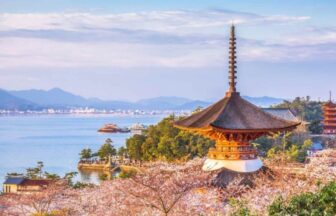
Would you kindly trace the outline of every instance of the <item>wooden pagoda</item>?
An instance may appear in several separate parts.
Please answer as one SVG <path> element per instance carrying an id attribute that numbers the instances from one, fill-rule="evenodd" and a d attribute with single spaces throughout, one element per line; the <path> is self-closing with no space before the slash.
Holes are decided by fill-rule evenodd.
<path id="1" fill-rule="evenodd" d="M 223 168 L 239 172 L 252 172 L 256 171 L 262 167 L 262 161 L 257 157 L 257 152 L 250 144 L 251 141 L 261 136 L 295 129 L 301 122 L 286 120 L 273 115 L 250 103 L 242 98 L 236 88 L 236 45 L 235 28 L 232 24 L 231 28 L 229 46 L 229 88 L 224 98 L 214 104 L 203 110 L 174 123 L 176 127 L 201 134 L 215 141 L 216 143 L 215 148 L 210 149 L 208 153 L 208 157 L 203 166 L 203 170 L 209 171 Z"/>
<path id="2" fill-rule="evenodd" d="M 323 134 L 331 135 L 332 134 L 336 134 L 336 104 L 332 102 L 331 93 L 330 94 L 330 98 L 328 102 L 323 106 L 323 112 L 324 116 L 323 125 Z"/>

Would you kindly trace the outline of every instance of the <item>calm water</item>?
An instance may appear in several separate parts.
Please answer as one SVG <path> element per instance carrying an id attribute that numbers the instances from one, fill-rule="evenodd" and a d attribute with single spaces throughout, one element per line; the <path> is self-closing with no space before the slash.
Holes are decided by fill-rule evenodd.
<path id="1" fill-rule="evenodd" d="M 116 123 L 119 127 L 129 126 L 138 122 L 147 125 L 154 124 L 161 120 L 164 116 L 124 116 L 102 115 L 43 115 L 39 116 L 0 116 L 0 185 L 4 180 L 6 174 L 10 172 L 24 172 L 26 167 L 35 167 L 37 161 L 43 161 L 45 165 L 44 170 L 52 173 L 56 173 L 62 176 L 67 172 L 73 171 L 77 171 L 77 164 L 79 157 L 79 152 L 84 148 L 90 148 L 95 152 L 104 143 L 105 138 L 111 138 L 116 148 L 125 145 L 125 140 L 132 134 L 105 134 L 97 133 L 98 128 L 107 123 Z M 98 173 L 81 173 L 75 180 L 87 182 L 97 182 Z"/>

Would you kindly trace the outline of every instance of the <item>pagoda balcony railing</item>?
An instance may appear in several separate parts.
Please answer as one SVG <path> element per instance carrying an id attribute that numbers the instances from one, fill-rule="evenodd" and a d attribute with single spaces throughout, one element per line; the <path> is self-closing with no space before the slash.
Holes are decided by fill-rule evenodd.
<path id="1" fill-rule="evenodd" d="M 334 108 L 328 108 L 330 107 L 326 108 L 326 107 L 322 109 L 325 111 L 332 111 L 332 112 L 336 111 L 336 107 Z"/>
<path id="2" fill-rule="evenodd" d="M 324 116 L 326 118 L 331 117 L 335 117 L 336 116 L 336 112 L 334 113 L 325 113 Z"/>
<path id="3" fill-rule="evenodd" d="M 324 126 L 328 127 L 329 126 L 335 127 L 336 125 L 336 123 L 328 123 L 330 122 L 326 123 L 328 122 L 324 122 Z"/>
<path id="4" fill-rule="evenodd" d="M 321 122 L 326 123 L 328 124 L 329 123 L 336 123 L 336 119 L 326 119 Z"/>
<path id="5" fill-rule="evenodd" d="M 208 157 L 212 159 L 227 160 L 247 160 L 256 159 L 258 154 L 257 155 L 257 151 L 254 149 L 247 150 L 243 151 L 230 150 L 226 151 L 221 151 L 215 148 L 213 148 L 209 150 Z"/>
<path id="6" fill-rule="evenodd" d="M 249 146 L 218 146 L 218 144 L 215 148 L 211 148 L 211 149 L 219 151 L 226 151 L 230 152 L 241 151 L 250 151 L 255 150 L 254 147 L 247 145 Z"/>

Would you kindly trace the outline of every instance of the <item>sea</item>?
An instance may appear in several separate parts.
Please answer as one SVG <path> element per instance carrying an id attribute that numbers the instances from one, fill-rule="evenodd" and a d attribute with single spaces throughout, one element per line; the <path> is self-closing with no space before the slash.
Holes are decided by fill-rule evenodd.
<path id="1" fill-rule="evenodd" d="M 107 138 L 111 138 L 113 142 L 114 147 L 118 148 L 126 145 L 126 139 L 133 135 L 130 133 L 114 133 L 112 134 L 96 132 L 99 128 L 108 123 L 114 123 L 121 127 L 130 127 L 132 124 L 139 123 L 146 125 L 152 125 L 157 123 L 166 116 L 162 115 L 118 115 L 106 114 L 64 115 L 59 114 L 55 115 L 22 115 L 0 116 L 0 185 L 5 179 L 7 173 L 24 173 L 27 168 L 36 166 L 38 161 L 42 161 L 44 164 L 43 170 L 52 173 L 56 173 L 62 177 L 66 173 L 74 171 L 78 173 L 77 166 L 80 151 L 84 148 L 90 148 L 94 151 L 97 151 Z M 78 181 L 88 183 L 99 183 L 99 173 L 95 172 L 84 173 L 81 172 L 74 178 L 74 182 Z"/>

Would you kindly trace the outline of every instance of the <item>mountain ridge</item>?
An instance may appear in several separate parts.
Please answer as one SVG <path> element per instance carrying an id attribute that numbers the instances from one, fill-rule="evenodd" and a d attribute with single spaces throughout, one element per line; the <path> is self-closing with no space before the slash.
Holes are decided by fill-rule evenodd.
<path id="1" fill-rule="evenodd" d="M 97 98 L 86 98 L 63 90 L 59 88 L 53 88 L 49 90 L 39 90 L 35 89 L 14 91 L 9 91 L 1 90 L 8 95 L 2 99 L 0 97 L 0 102 L 3 104 L 5 98 L 12 97 L 12 99 L 6 101 L 11 101 L 12 105 L 7 107 L 19 107 L 23 108 L 28 107 L 35 108 L 57 108 L 62 109 L 84 107 L 89 107 L 99 109 L 128 109 L 133 110 L 137 109 L 142 110 L 193 110 L 199 107 L 207 107 L 215 101 L 194 100 L 182 97 L 172 96 L 163 96 L 139 100 L 135 102 L 131 102 L 122 100 L 104 100 Z M 281 103 L 284 99 L 265 96 L 261 97 L 242 96 L 247 100 L 256 105 L 262 107 L 268 107 L 275 104 Z M 14 105 L 16 101 L 18 104 Z"/>
<path id="2" fill-rule="evenodd" d="M 0 109 L 9 110 L 22 110 L 35 109 L 39 109 L 42 108 L 38 105 L 30 101 L 14 96 L 5 90 L 1 89 L 0 90 Z"/>

